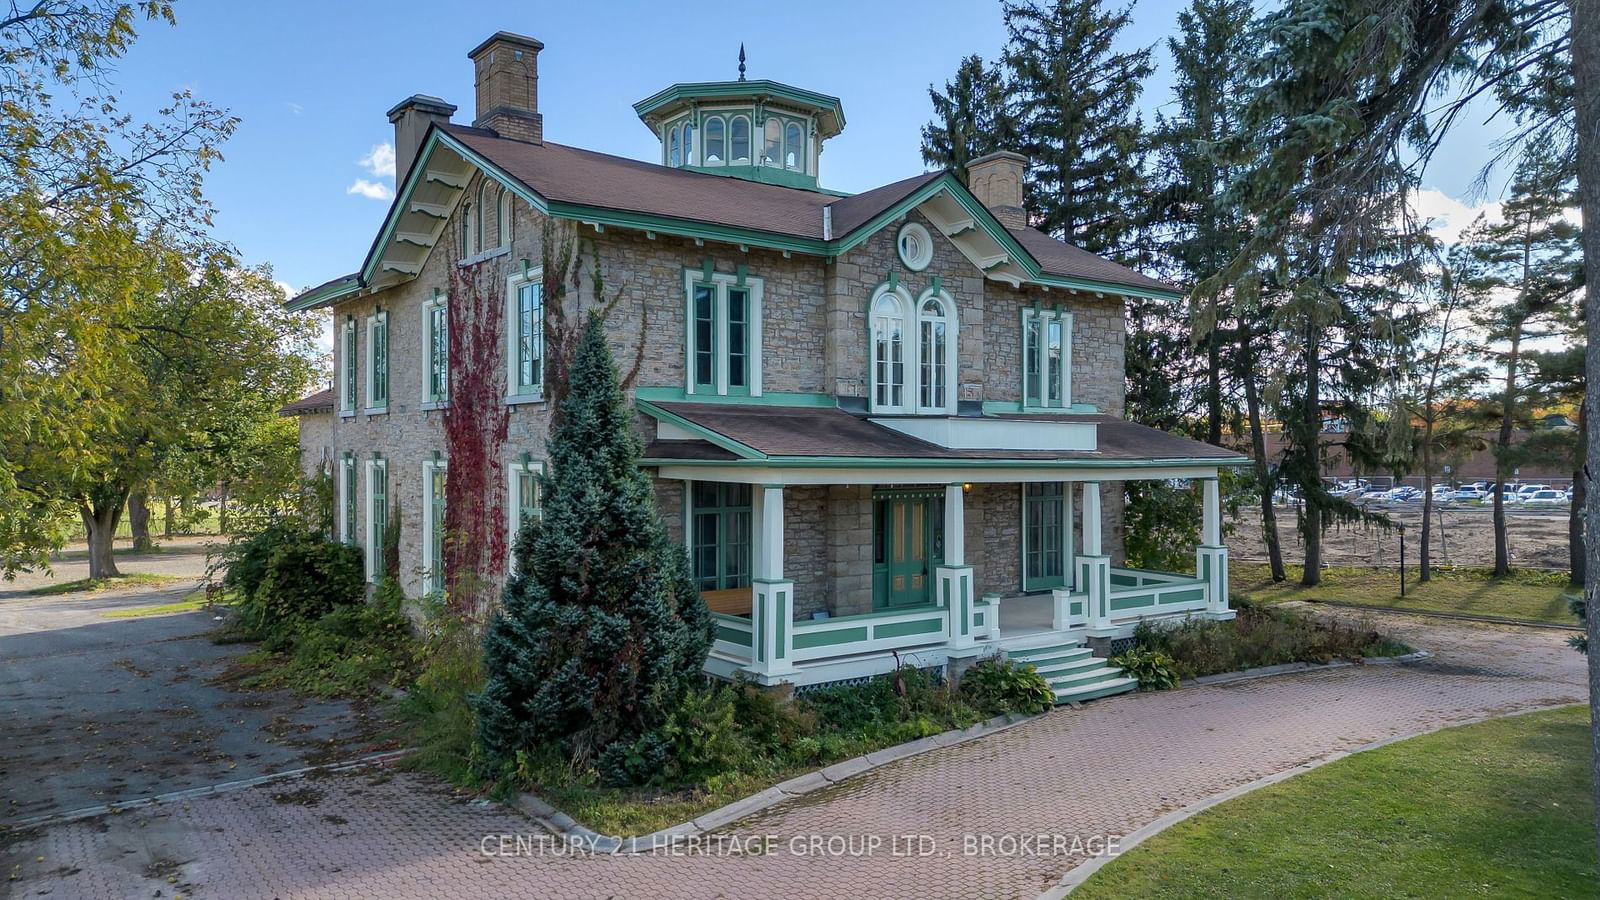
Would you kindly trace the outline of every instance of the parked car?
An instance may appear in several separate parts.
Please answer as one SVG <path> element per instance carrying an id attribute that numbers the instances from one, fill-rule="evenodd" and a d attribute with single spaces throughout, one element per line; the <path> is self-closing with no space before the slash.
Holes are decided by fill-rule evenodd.
<path id="1" fill-rule="evenodd" d="M 1421 490 L 1408 486 L 1400 486 L 1391 489 L 1385 493 L 1385 502 L 1398 503 L 1408 502 L 1419 498 L 1421 494 Z"/>
<path id="2" fill-rule="evenodd" d="M 1482 488 L 1474 486 L 1463 486 L 1455 490 L 1449 495 L 1449 499 L 1453 501 L 1479 501 L 1484 499 L 1488 495 Z"/>
<path id="3" fill-rule="evenodd" d="M 1535 493 L 1542 491 L 1551 490 L 1550 485 L 1540 484 L 1523 484 L 1518 486 L 1517 492 L 1520 497 L 1525 499 Z"/>
<path id="4" fill-rule="evenodd" d="M 1554 506 L 1563 505 L 1571 501 L 1564 492 L 1551 489 L 1545 489 L 1536 491 L 1522 497 L 1520 501 L 1524 506 Z"/>

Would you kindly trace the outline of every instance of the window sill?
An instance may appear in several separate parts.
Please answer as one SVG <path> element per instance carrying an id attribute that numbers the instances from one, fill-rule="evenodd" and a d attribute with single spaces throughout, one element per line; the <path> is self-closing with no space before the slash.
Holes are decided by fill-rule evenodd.
<path id="1" fill-rule="evenodd" d="M 423 412 L 441 410 L 448 408 L 448 401 L 425 401 L 420 404 L 419 409 Z"/>
<path id="2" fill-rule="evenodd" d="M 505 398 L 505 405 L 510 406 L 529 404 L 537 404 L 544 403 L 546 399 L 542 394 L 524 394 L 520 395 L 510 395 Z"/>
<path id="3" fill-rule="evenodd" d="M 512 248 L 508 245 L 491 249 L 460 260 L 457 265 L 460 267 L 467 267 L 473 265 L 501 256 L 509 255 Z"/>
<path id="4" fill-rule="evenodd" d="M 340 418 L 353 418 L 357 415 L 359 411 L 354 409 L 350 409 L 346 410 L 341 410 L 337 413 Z"/>
<path id="5" fill-rule="evenodd" d="M 380 415 L 386 415 L 389 410 L 385 405 L 384 407 L 376 407 L 363 410 L 363 415 L 370 417 Z"/>

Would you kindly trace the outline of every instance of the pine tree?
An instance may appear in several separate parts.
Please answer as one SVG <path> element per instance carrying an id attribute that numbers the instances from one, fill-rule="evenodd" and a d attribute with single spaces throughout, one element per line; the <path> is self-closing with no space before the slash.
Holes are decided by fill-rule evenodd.
<path id="1" fill-rule="evenodd" d="M 1135 107 L 1144 79 L 1153 71 L 1149 49 L 1117 53 L 1115 40 L 1131 20 L 1128 9 L 1106 12 L 1099 0 L 1006 0 L 1002 7 L 1009 40 L 1004 57 L 1019 122 L 1021 151 L 1032 159 L 1025 204 L 1037 227 L 1073 245 L 1101 255 L 1126 256 L 1131 250 L 1143 183 L 1142 160 L 1146 141 Z"/>
<path id="2" fill-rule="evenodd" d="M 1569 169 L 1550 153 L 1534 150 L 1526 156 L 1511 185 L 1511 196 L 1502 207 L 1503 222 L 1477 225 L 1471 248 L 1479 267 L 1473 285 L 1487 301 L 1498 295 L 1509 299 L 1492 306 L 1478 323 L 1486 328 L 1489 340 L 1507 348 L 1497 355 L 1505 368 L 1500 398 L 1499 430 L 1495 446 L 1497 482 L 1503 484 L 1517 463 L 1511 441 L 1514 427 L 1528 412 L 1519 376 L 1527 365 L 1522 356 L 1524 339 L 1541 334 L 1573 301 L 1580 284 L 1579 229 L 1564 217 L 1572 201 Z M 1510 573 L 1503 491 L 1498 485 L 1493 500 L 1495 544 L 1494 575 Z"/>
<path id="3" fill-rule="evenodd" d="M 979 55 L 971 55 L 962 60 L 953 80 L 947 82 L 942 93 L 931 85 L 928 93 L 934 109 L 935 119 L 922 127 L 922 155 L 926 164 L 955 173 L 965 184 L 967 164 L 972 160 L 997 150 L 1014 149 L 1018 141 L 1016 121 L 1010 110 L 1011 103 L 1002 66 L 989 66 Z"/>
<path id="4" fill-rule="evenodd" d="M 599 314 L 591 312 L 572 363 L 560 421 L 548 443 L 549 473 L 542 478 L 542 516 L 525 527 L 514 545 L 518 566 L 485 638 L 486 687 L 475 700 L 479 740 L 488 758 L 502 764 L 522 748 L 555 747 L 581 765 L 615 740 L 631 740 L 659 725 L 688 689 L 699 681 L 711 641 L 711 619 L 690 578 L 686 552 L 668 540 L 655 510 L 651 480 L 638 465 L 641 450 Z"/>

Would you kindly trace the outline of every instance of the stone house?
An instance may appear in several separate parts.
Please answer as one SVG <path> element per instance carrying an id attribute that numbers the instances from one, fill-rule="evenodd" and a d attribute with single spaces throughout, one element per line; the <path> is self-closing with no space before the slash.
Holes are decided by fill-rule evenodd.
<path id="1" fill-rule="evenodd" d="M 1037 662 L 1065 700 L 1099 696 L 1132 686 L 1091 654 L 1151 615 L 1230 616 L 1217 487 L 1217 467 L 1244 462 L 1233 453 L 1123 421 L 1124 300 L 1128 295 L 1181 300 L 1178 290 L 1028 228 L 1022 205 L 1026 158 L 1002 151 L 972 162 L 964 183 L 948 172 L 923 173 L 852 196 L 822 188 L 818 172 L 825 142 L 846 127 L 839 99 L 769 80 L 738 80 L 672 85 L 633 107 L 661 144 L 657 160 L 626 159 L 545 141 L 538 101 L 538 41 L 501 31 L 472 50 L 477 106 L 470 125 L 454 123 L 455 105 L 417 95 L 393 106 L 398 193 L 361 269 L 296 296 L 293 308 L 328 310 L 335 323 L 335 396 L 332 436 L 341 537 L 366 547 L 373 562 L 388 510 L 400 509 L 406 592 L 413 596 L 443 589 L 450 458 L 443 429 L 452 391 L 491 389 L 506 412 L 505 439 L 489 442 L 495 496 L 479 498 L 510 531 L 534 514 L 550 411 L 545 401 L 547 298 L 561 285 L 551 235 L 579 235 L 584 272 L 604 272 L 614 353 L 623 369 L 638 361 L 632 393 L 664 523 L 685 546 L 718 628 L 709 671 L 805 685 L 885 671 L 900 657 L 931 666 L 1002 652 Z M 1204 539 L 1192 574 L 1119 568 L 1121 481 L 1140 478 L 1193 479 L 1205 493 Z M 567 306 L 596 303 L 585 275 Z M 463 284 L 488 286 L 464 301 Z"/>

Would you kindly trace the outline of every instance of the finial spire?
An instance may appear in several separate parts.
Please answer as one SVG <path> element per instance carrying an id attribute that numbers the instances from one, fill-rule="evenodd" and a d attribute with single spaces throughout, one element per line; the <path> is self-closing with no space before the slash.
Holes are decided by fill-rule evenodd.
<path id="1" fill-rule="evenodd" d="M 746 80 L 746 58 L 745 47 L 741 41 L 739 52 L 739 63 L 738 70 L 739 74 L 738 81 L 742 82 Z"/>

